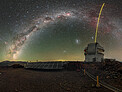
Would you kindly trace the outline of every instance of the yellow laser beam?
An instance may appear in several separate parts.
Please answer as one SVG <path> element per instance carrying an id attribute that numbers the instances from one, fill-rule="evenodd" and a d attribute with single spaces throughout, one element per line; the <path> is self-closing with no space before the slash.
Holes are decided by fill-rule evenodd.
<path id="1" fill-rule="evenodd" d="M 105 4 L 104 2 L 100 10 L 98 19 L 96 29 L 95 38 L 95 42 L 96 44 L 97 38 L 98 29 L 100 18 L 103 8 Z"/>

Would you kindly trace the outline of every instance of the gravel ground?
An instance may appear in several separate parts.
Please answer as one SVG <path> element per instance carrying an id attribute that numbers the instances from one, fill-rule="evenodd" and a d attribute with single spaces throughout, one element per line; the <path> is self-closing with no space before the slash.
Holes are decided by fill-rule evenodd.
<path id="1" fill-rule="evenodd" d="M 99 78 L 101 81 L 106 83 L 114 87 L 118 88 L 122 90 L 122 73 L 119 71 L 122 71 L 122 63 L 121 63 L 117 61 L 108 61 L 110 62 L 96 63 L 89 63 L 91 64 L 86 63 L 84 68 L 91 74 L 95 76 L 99 76 Z"/>
<path id="2" fill-rule="evenodd" d="M 0 92 L 111 92 L 111 91 L 103 87 L 97 88 L 95 87 L 96 83 L 88 77 L 83 75 L 81 72 L 71 71 L 40 71 L 28 70 L 21 68 L 22 69 L 5 68 L 0 68 Z"/>

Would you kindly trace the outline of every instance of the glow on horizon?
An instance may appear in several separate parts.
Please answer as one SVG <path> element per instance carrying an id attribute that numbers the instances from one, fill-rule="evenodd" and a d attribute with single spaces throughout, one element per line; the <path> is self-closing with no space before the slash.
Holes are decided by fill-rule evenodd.
<path id="1" fill-rule="evenodd" d="M 24 61 L 28 62 L 26 61 L 31 62 L 29 61 L 34 62 L 45 62 L 50 61 L 48 62 L 53 61 L 84 61 L 84 59 L 57 59 L 51 60 L 53 59 L 47 60 L 39 60 L 41 59 L 37 60 L 39 59 L 31 60 L 20 60 L 22 59 L 18 60 L 6 59 L 5 59 L 1 61 L 0 62 L 5 61 Z"/>

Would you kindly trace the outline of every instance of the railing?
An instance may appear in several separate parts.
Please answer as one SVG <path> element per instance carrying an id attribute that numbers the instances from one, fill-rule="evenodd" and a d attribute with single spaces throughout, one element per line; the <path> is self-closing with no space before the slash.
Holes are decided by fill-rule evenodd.
<path id="1" fill-rule="evenodd" d="M 114 91 L 115 92 L 122 92 L 122 90 L 112 86 L 104 82 L 100 81 L 99 80 L 99 84 L 109 89 L 110 90 Z M 85 71 L 85 74 L 89 76 L 89 77 L 95 81 L 97 81 L 96 77 L 89 73 L 90 72 Z M 84 73 L 84 70 L 83 71 Z"/>

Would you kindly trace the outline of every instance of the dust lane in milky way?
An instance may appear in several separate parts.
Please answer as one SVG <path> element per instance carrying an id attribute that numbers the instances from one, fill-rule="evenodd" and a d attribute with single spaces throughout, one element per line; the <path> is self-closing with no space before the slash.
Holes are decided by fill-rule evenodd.
<path id="1" fill-rule="evenodd" d="M 5 20 L 0 19 L 5 22 L 8 22 L 8 25 L 4 25 L 10 27 L 10 31 L 5 28 L 6 33 L 1 31 L 2 35 L 3 34 L 0 38 L 2 43 L 0 44 L 4 46 L 3 57 L 0 58 L 3 59 L 8 59 L 13 60 L 11 59 L 20 60 L 37 60 L 35 59 L 44 60 L 82 60 L 84 59 L 83 50 L 88 43 L 94 41 L 95 30 L 99 13 L 99 11 L 103 2 L 91 1 L 92 2 L 86 1 L 82 1 L 78 3 L 79 0 L 63 1 L 60 4 L 58 0 L 52 2 L 48 1 L 43 1 L 43 4 L 38 4 L 42 1 L 34 2 L 33 1 L 33 0 L 28 1 L 24 2 L 10 2 L 8 6 L 5 7 L 10 7 L 15 11 L 16 11 L 15 14 L 4 14 L 9 18 Z M 113 3 L 105 2 L 106 6 L 104 7 L 103 12 L 101 16 L 98 34 L 98 40 L 105 49 L 106 50 L 105 55 L 107 57 L 111 57 L 119 59 L 117 60 L 121 60 L 121 59 L 120 55 L 116 54 L 110 54 L 118 51 L 118 53 L 121 54 L 122 52 L 120 52 L 122 45 L 122 41 L 120 41 L 122 38 L 122 26 L 121 28 L 122 21 L 121 17 L 120 6 L 118 2 L 114 3 L 114 0 Z M 6 8 L 6 11 L 10 11 L 12 10 Z M 13 7 L 17 7 L 18 8 L 14 10 Z M 55 6 L 50 7 L 52 6 L 50 5 L 55 4 Z M 7 2 L 3 3 L 7 5 Z M 24 7 L 20 9 L 17 9 L 21 7 Z M 10 21 L 10 20 L 14 20 L 15 21 Z M 20 15 L 20 11 L 22 12 Z M 30 8 L 31 5 L 31 10 Z M 16 17 L 11 17 L 14 16 Z M 18 24 L 21 23 L 20 25 Z"/>

